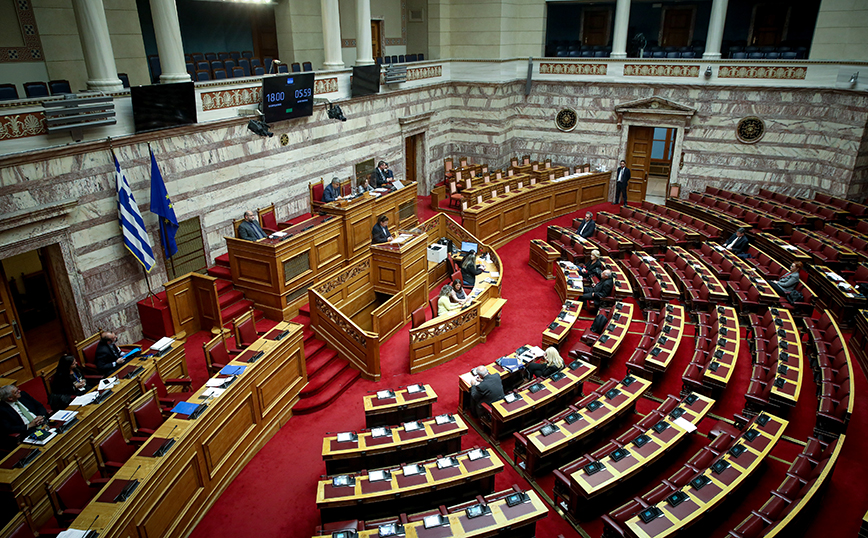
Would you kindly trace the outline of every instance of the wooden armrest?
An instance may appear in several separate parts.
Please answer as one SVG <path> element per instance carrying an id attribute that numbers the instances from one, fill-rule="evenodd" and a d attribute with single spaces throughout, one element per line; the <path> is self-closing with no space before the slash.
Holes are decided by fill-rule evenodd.
<path id="1" fill-rule="evenodd" d="M 185 378 L 175 378 L 165 379 L 164 382 L 165 385 L 192 385 L 192 379 L 188 377 Z"/>
<path id="2" fill-rule="evenodd" d="M 135 444 L 143 444 L 148 441 L 149 441 L 149 437 L 133 436 L 131 436 L 129 440 L 130 443 Z"/>

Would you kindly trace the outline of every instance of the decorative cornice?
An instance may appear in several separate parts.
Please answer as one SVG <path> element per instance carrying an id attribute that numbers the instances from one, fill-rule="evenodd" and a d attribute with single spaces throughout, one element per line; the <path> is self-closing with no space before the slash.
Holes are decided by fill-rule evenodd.
<path id="1" fill-rule="evenodd" d="M 807 66 L 773 66 L 751 65 L 724 65 L 719 67 L 718 72 L 718 78 L 766 79 L 789 80 L 802 80 L 806 78 L 807 70 Z"/>
<path id="2" fill-rule="evenodd" d="M 407 68 L 407 82 L 411 81 L 424 79 L 442 77 L 442 65 L 432 65 L 434 66 L 429 66 L 417 68 Z"/>
<path id="3" fill-rule="evenodd" d="M 18 114 L 12 114 L 0 116 L 0 140 L 9 140 L 47 134 L 44 118 L 44 113 L 40 111 L 38 112 L 25 112 Z"/>
<path id="4" fill-rule="evenodd" d="M 16 228 L 39 222 L 43 222 L 50 219 L 66 216 L 77 206 L 78 202 L 74 199 L 70 199 L 46 205 L 26 208 L 0 217 L 0 232 L 4 232 Z"/>
<path id="5" fill-rule="evenodd" d="M 433 117 L 434 113 L 433 111 L 419 114 L 412 116 L 407 116 L 398 118 L 399 124 L 403 127 L 413 127 L 420 123 L 427 122 Z"/>
<path id="6" fill-rule="evenodd" d="M 546 62 L 539 65 L 540 74 L 577 75 L 584 75 L 605 76 L 607 73 L 607 63 L 561 62 Z"/>
<path id="7" fill-rule="evenodd" d="M 12 2 L 16 7 L 17 21 L 24 41 L 24 45 L 20 47 L 4 47 L 0 48 L 0 63 L 29 62 L 37 61 L 40 62 L 44 61 L 44 56 L 31 0 L 17 0 Z M 12 21 L 7 21 L 4 26 L 8 25 Z"/>
<path id="8" fill-rule="evenodd" d="M 656 64 L 624 64 L 624 76 L 641 76 L 674 77 L 698 77 L 700 72 L 700 65 Z"/>

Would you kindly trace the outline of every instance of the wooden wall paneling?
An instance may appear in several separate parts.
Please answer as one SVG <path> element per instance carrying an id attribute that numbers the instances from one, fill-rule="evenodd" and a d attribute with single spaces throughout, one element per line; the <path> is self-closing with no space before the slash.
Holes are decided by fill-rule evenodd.
<path id="1" fill-rule="evenodd" d="M 417 329 L 411 330 L 410 355 L 410 373 L 417 373 L 451 360 L 478 343 L 480 336 L 480 318 L 479 313 L 480 303 L 476 302 L 466 310 L 456 313 L 451 316 L 439 318 L 437 323 L 429 323 Z"/>
<path id="2" fill-rule="evenodd" d="M 164 286 L 166 292 L 167 300 L 175 333 L 185 332 L 187 334 L 192 334 L 200 330 L 199 319 L 197 312 L 198 308 L 196 302 L 195 294 L 190 275 L 193 273 L 189 273 L 168 282 Z"/>
<path id="3" fill-rule="evenodd" d="M 202 329 L 209 330 L 217 327 L 219 328 L 223 326 L 223 321 L 216 286 L 216 278 L 208 275 L 203 275 L 196 273 L 191 273 L 192 283 L 196 293 L 199 324 Z"/>
<path id="4" fill-rule="evenodd" d="M 300 391 L 307 381 L 306 369 L 303 346 L 295 346 L 299 348 L 290 353 L 283 362 L 275 367 L 271 375 L 265 376 L 258 382 L 256 387 L 259 400 L 259 406 L 263 419 L 270 420 L 273 412 L 279 412 L 288 406 L 291 416 L 291 408 L 297 400 Z"/>
<path id="5" fill-rule="evenodd" d="M 217 474 L 221 472 L 224 465 L 232 465 L 238 456 L 236 449 L 240 446 L 249 444 L 248 436 L 254 434 L 258 421 L 252 393 L 245 393 L 243 399 L 232 407 L 232 411 L 221 420 L 221 424 L 202 440 L 202 450 L 209 478 L 213 479 Z"/>
<path id="6" fill-rule="evenodd" d="M 378 381 L 380 377 L 379 354 L 379 347 L 376 335 L 363 330 L 347 316 L 328 302 L 312 287 L 309 291 L 309 300 L 311 316 L 311 326 L 315 328 L 317 336 L 338 352 L 343 357 L 350 361 L 351 365 L 360 371 L 364 379 Z"/>
<path id="7" fill-rule="evenodd" d="M 373 323 L 373 332 L 377 334 L 380 343 L 384 342 L 408 322 L 410 318 L 409 312 L 405 308 L 405 304 L 403 298 L 403 294 L 395 295 L 378 307 L 372 311 Z"/>
<path id="8" fill-rule="evenodd" d="M 183 522 L 182 513 L 192 505 L 205 493 L 206 485 L 202 475 L 199 459 L 200 453 L 193 452 L 181 469 L 164 488 L 160 488 L 160 492 L 151 508 L 138 527 L 138 531 L 142 538 L 160 538 L 177 534 L 170 531 L 177 529 L 179 522 Z M 132 530 L 136 530 L 134 524 Z"/>

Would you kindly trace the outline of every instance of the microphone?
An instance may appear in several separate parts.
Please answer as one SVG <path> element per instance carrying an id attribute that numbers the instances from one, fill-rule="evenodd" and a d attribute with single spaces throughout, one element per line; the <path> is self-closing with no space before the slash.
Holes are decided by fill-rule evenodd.
<path id="1" fill-rule="evenodd" d="M 175 443 L 175 439 L 170 437 L 171 435 L 177 427 L 177 423 L 172 429 L 165 440 L 155 452 L 154 456 L 158 457 L 162 457 L 171 447 Z"/>
<path id="2" fill-rule="evenodd" d="M 100 516 L 98 514 L 87 528 L 82 535 L 82 538 L 91 538 L 91 534 L 89 533 L 93 532 L 93 536 L 97 536 L 96 535 L 95 531 L 91 531 L 92 526 L 93 526 Z"/>
<path id="3" fill-rule="evenodd" d="M 283 63 L 281 61 L 277 59 L 273 59 L 272 62 L 274 64 L 276 64 L 279 65 Z"/>
<path id="4" fill-rule="evenodd" d="M 138 480 L 133 478 L 138 471 L 141 467 L 141 463 L 136 469 L 130 476 L 130 481 L 123 488 L 119 494 L 115 498 L 115 502 L 124 502 L 138 486 L 139 482 Z"/>

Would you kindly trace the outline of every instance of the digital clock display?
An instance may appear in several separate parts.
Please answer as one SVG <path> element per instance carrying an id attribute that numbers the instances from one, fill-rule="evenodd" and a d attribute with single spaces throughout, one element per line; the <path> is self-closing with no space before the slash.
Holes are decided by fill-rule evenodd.
<path id="1" fill-rule="evenodd" d="M 264 121 L 268 123 L 312 115 L 314 98 L 313 88 L 314 84 L 314 73 L 294 73 L 271 76 L 263 78 L 262 92 Z"/>

